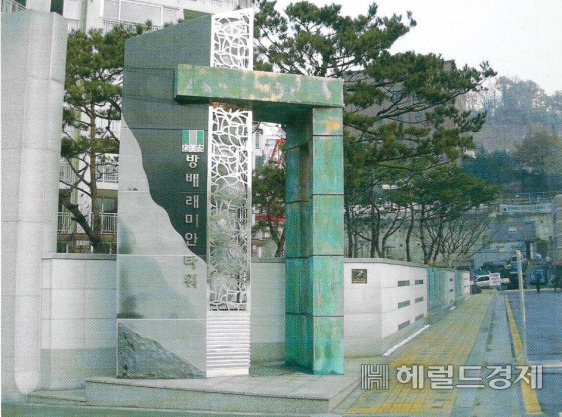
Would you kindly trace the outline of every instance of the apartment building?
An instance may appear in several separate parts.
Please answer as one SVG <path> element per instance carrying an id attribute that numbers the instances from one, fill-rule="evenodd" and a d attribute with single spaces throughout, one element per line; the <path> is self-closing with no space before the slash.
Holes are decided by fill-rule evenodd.
<path id="1" fill-rule="evenodd" d="M 150 20 L 156 29 L 160 28 L 169 23 L 177 23 L 179 19 L 186 20 L 205 14 L 213 14 L 252 6 L 252 0 L 148 0 L 144 1 L 130 0 L 2 0 L 2 12 L 12 12 L 24 9 L 30 9 L 45 12 L 55 12 L 60 14 L 67 20 L 69 31 L 76 30 L 88 30 L 94 28 L 102 29 L 109 32 L 116 24 L 135 25 Z"/>
<path id="2" fill-rule="evenodd" d="M 132 26 L 150 21 L 155 31 L 167 24 L 174 24 L 182 20 L 187 20 L 207 14 L 215 14 L 252 6 L 252 0 L 148 0 L 144 1 L 130 0 L 2 0 L 2 13 L 13 13 L 28 9 L 45 12 L 55 12 L 66 18 L 68 31 L 98 29 L 107 32 L 117 25 Z M 110 153 L 102 156 L 103 162 L 96 165 L 96 175 L 98 190 L 98 202 L 101 213 L 101 233 L 105 252 L 116 253 L 117 209 L 117 192 L 119 176 L 119 155 Z M 73 219 L 71 214 L 59 202 L 57 252 L 87 252 L 91 250 L 89 241 L 84 231 Z M 68 162 L 65 158 L 61 158 L 59 191 L 64 192 L 76 179 L 75 171 L 80 168 L 80 160 Z M 85 193 L 75 190 L 72 196 L 73 202 L 78 205 L 82 213 L 90 213 L 87 217 L 91 225 L 93 221 L 91 211 L 91 198 Z M 111 127 L 112 133 L 120 133 L 120 121 L 113 121 Z M 89 172 L 85 171 L 85 178 L 89 178 Z"/>

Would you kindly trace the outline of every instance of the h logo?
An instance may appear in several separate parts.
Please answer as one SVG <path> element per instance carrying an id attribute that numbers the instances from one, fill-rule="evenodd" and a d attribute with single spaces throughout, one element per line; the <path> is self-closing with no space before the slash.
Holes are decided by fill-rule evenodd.
<path id="1" fill-rule="evenodd" d="M 389 389 L 389 364 L 361 364 L 361 389 L 365 390 L 369 390 L 373 389 L 373 385 L 377 389 L 382 389 L 384 390 Z"/>

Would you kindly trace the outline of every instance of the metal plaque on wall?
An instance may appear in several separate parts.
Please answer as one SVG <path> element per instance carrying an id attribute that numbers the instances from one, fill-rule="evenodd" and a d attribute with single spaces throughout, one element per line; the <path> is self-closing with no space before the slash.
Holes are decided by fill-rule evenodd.
<path id="1" fill-rule="evenodd" d="M 352 269 L 352 283 L 357 284 L 366 284 L 367 282 L 367 270 L 365 269 Z"/>

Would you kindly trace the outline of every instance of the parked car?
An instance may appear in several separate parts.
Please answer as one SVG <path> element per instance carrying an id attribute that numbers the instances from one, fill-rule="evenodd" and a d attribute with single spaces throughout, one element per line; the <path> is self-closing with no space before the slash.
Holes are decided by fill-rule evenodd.
<path id="1" fill-rule="evenodd" d="M 498 285 L 494 282 L 493 284 L 489 274 L 484 274 L 486 275 L 479 275 L 477 276 L 475 281 L 476 285 L 480 288 L 496 288 L 497 286 Z M 508 278 L 500 278 L 500 285 L 504 288 L 508 285 L 510 284 L 510 279 Z"/>

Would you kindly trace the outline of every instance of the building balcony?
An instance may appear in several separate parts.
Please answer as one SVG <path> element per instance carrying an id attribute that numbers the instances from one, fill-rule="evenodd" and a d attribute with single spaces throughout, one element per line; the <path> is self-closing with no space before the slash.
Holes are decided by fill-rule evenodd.
<path id="1" fill-rule="evenodd" d="M 103 18 L 102 21 L 102 32 L 105 33 L 109 32 L 115 27 L 121 25 L 126 29 L 135 29 L 140 23 L 130 22 L 122 20 L 117 20 L 113 19 Z M 163 27 L 153 24 L 151 29 L 147 32 L 158 30 Z"/>
<path id="2" fill-rule="evenodd" d="M 207 4 L 218 7 L 235 9 L 236 7 L 245 8 L 252 7 L 252 0 L 194 0 L 202 3 Z"/>
<path id="3" fill-rule="evenodd" d="M 67 23 L 67 29 L 68 33 L 70 33 L 74 31 L 78 31 L 81 30 L 81 25 L 79 20 L 70 19 L 66 19 Z"/>
<path id="4" fill-rule="evenodd" d="M 96 177 L 99 182 L 113 184 L 118 184 L 118 167 L 113 165 L 110 166 L 102 165 L 97 167 L 96 168 Z"/>
<path id="5" fill-rule="evenodd" d="M 69 234 L 74 233 L 74 229 L 78 226 L 76 223 L 72 221 L 72 217 L 70 213 L 66 212 L 58 212 L 58 225 L 57 234 Z"/>
<path id="6" fill-rule="evenodd" d="M 71 213 L 65 211 L 65 212 L 58 212 L 58 234 L 71 234 L 75 233 L 83 235 L 84 231 L 74 220 L 73 222 Z M 117 234 L 117 213 L 101 213 L 101 234 Z M 90 212 L 89 221 L 90 226 L 93 222 L 93 216 Z"/>
<path id="7" fill-rule="evenodd" d="M 1 5 L 2 5 L 2 9 L 1 10 L 2 14 L 9 13 L 17 12 L 18 11 L 24 10 L 27 8 L 26 7 L 19 3 L 13 0 L 2 0 Z"/>
<path id="8" fill-rule="evenodd" d="M 76 176 L 73 171 L 72 168 L 68 162 L 65 158 L 61 158 L 60 163 L 59 173 L 59 177 L 60 181 L 65 183 L 68 184 L 72 184 L 75 180 Z M 64 188 L 68 186 L 62 185 L 63 189 Z"/>
<path id="9" fill-rule="evenodd" d="M 116 234 L 117 232 L 117 213 L 102 213 L 101 216 L 101 233 L 104 234 Z"/>
<path id="10" fill-rule="evenodd" d="M 98 183 L 98 187 L 101 189 L 117 190 L 119 176 L 117 159 L 116 158 L 107 164 L 102 164 L 100 161 L 98 166 L 96 166 L 96 178 Z M 66 189 L 70 188 L 70 184 L 75 184 L 77 177 L 67 159 L 61 158 L 59 172 L 59 189 Z M 86 178 L 88 178 L 90 174 L 86 173 Z M 107 155 L 113 155 L 112 153 Z"/>

